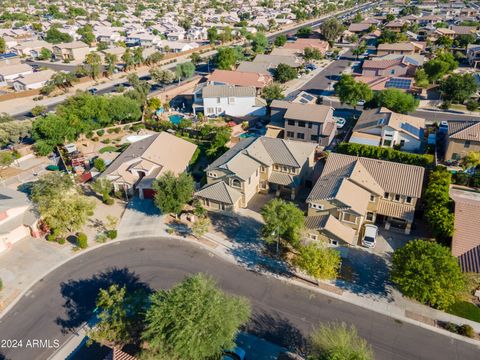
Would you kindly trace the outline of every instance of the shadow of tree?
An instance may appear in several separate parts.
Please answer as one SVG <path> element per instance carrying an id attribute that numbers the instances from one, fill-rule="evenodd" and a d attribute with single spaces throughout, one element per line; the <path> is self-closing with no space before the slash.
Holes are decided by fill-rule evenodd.
<path id="1" fill-rule="evenodd" d="M 295 326 L 287 319 L 277 314 L 263 313 L 259 313 L 254 315 L 248 325 L 246 325 L 245 330 L 247 332 L 278 345 L 282 346 L 292 352 L 305 355 L 307 350 L 307 340 L 299 329 Z"/>
<path id="2" fill-rule="evenodd" d="M 107 288 L 113 284 L 117 284 L 122 287 L 126 285 L 128 293 L 137 290 L 142 290 L 147 293 L 151 293 L 151 288 L 143 282 L 141 282 L 138 275 L 126 268 L 117 268 L 113 267 L 88 279 L 72 280 L 60 284 L 61 293 L 65 300 L 64 306 L 66 313 L 66 318 L 57 317 L 56 323 L 62 327 L 62 332 L 66 333 L 74 330 L 93 316 L 96 300 L 99 290 Z"/>
<path id="3" fill-rule="evenodd" d="M 374 253 L 357 248 L 349 248 L 347 256 L 342 256 L 342 266 L 340 278 L 336 280 L 336 285 L 343 289 L 351 291 L 358 295 L 373 295 L 388 298 L 392 298 L 388 288 L 390 284 L 389 277 L 388 255 L 381 256 Z"/>
<path id="4" fill-rule="evenodd" d="M 26 194 L 29 196 L 31 195 L 32 188 L 34 184 L 34 182 L 27 182 L 20 184 L 17 188 L 17 190 Z"/>
<path id="5" fill-rule="evenodd" d="M 161 214 L 160 210 L 156 207 L 152 199 L 139 199 L 141 198 L 134 196 L 128 203 L 127 208 L 133 210 L 143 213 L 150 216 L 160 216 Z"/>

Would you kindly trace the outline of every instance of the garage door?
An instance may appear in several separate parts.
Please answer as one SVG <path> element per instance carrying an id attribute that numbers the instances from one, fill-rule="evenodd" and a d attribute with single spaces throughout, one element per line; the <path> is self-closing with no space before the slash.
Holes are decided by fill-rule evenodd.
<path id="1" fill-rule="evenodd" d="M 143 195 L 144 199 L 152 199 L 154 197 L 155 193 L 156 192 L 152 189 L 143 189 L 142 192 L 143 190 Z"/>

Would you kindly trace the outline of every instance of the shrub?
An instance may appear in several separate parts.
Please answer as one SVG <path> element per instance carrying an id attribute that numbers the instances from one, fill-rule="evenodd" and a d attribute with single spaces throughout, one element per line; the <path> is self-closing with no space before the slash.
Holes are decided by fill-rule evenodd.
<path id="1" fill-rule="evenodd" d="M 109 144 L 110 143 L 110 139 L 107 138 L 107 139 L 102 140 L 101 142 L 104 144 Z"/>
<path id="2" fill-rule="evenodd" d="M 96 242 L 101 243 L 105 243 L 107 240 L 107 236 L 104 234 L 98 234 L 96 238 Z"/>
<path id="3" fill-rule="evenodd" d="M 0 277 L 0 291 L 4 290 L 3 289 L 3 281 Z"/>
<path id="4" fill-rule="evenodd" d="M 94 135 L 95 134 L 91 131 L 87 132 L 85 136 L 89 139 L 92 139 Z"/>
<path id="5" fill-rule="evenodd" d="M 82 233 L 78 233 L 77 236 L 77 242 L 76 240 L 77 246 L 81 249 L 86 249 L 88 246 L 88 240 L 86 234 Z"/>
<path id="6" fill-rule="evenodd" d="M 109 205 L 113 205 L 114 203 L 114 201 L 112 197 L 108 196 L 109 197 L 103 197 L 103 200 L 102 200 L 104 204 Z"/>
<path id="7" fill-rule="evenodd" d="M 106 233 L 107 237 L 110 239 L 115 239 L 117 236 L 117 230 L 108 230 Z"/>
<path id="8" fill-rule="evenodd" d="M 121 128 L 119 127 L 117 127 L 113 129 L 113 132 L 117 134 L 121 132 Z"/>
<path id="9" fill-rule="evenodd" d="M 94 161 L 94 166 L 99 172 L 103 172 L 106 168 L 105 161 L 101 158 L 96 158 Z"/>
<path id="10" fill-rule="evenodd" d="M 448 331 L 452 332 L 453 333 L 458 333 L 458 326 L 455 324 L 450 322 L 446 322 L 448 323 L 445 323 L 444 328 Z"/>
<path id="11" fill-rule="evenodd" d="M 57 242 L 62 245 L 66 243 L 66 241 L 65 237 L 61 237 L 57 239 Z"/>
<path id="12" fill-rule="evenodd" d="M 105 131 L 102 129 L 98 130 L 96 132 L 98 136 L 100 136 L 104 135 Z"/>
<path id="13" fill-rule="evenodd" d="M 475 333 L 473 327 L 467 324 L 464 324 L 458 327 L 458 333 L 464 336 L 466 336 L 470 338 L 474 338 L 475 337 Z"/>

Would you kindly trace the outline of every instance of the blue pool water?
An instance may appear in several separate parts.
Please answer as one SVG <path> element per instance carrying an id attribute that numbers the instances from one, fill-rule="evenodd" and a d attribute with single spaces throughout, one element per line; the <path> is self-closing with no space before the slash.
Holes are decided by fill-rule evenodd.
<path id="1" fill-rule="evenodd" d="M 253 133 L 243 133 L 239 135 L 239 138 L 245 138 L 255 137 L 259 136 Z"/>
<path id="2" fill-rule="evenodd" d="M 181 115 L 176 114 L 174 115 L 169 115 L 169 118 L 171 122 L 175 125 L 178 125 L 180 122 L 184 117 L 185 116 Z"/>

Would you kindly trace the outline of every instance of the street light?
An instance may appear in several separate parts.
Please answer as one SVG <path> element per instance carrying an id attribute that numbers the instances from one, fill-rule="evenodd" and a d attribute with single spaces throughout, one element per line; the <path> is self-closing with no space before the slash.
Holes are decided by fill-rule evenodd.
<path id="1" fill-rule="evenodd" d="M 279 251 L 279 225 L 277 225 L 276 229 L 277 230 L 272 232 L 272 236 L 275 236 L 276 234 L 276 253 L 278 257 Z"/>

